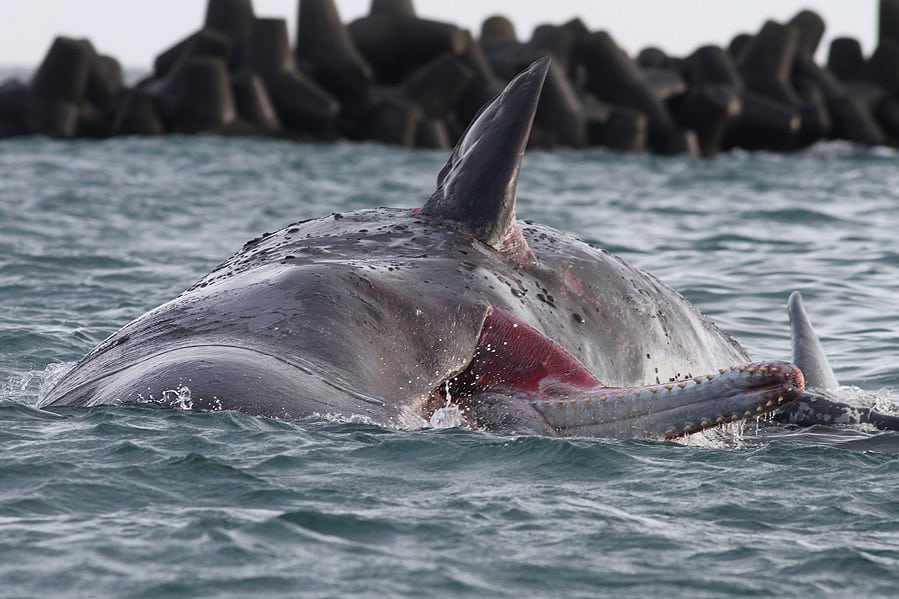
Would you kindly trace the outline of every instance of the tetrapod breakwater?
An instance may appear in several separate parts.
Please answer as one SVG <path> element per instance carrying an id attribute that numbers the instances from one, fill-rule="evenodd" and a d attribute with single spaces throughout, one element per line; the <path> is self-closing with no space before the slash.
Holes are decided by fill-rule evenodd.
<path id="1" fill-rule="evenodd" d="M 256 17 L 251 0 L 209 0 L 204 22 L 196 32 L 159 53 L 149 75 L 127 86 L 120 61 L 97 50 L 89 40 L 57 37 L 29 81 L 8 80 L 0 84 L 0 139 L 26 135 L 44 135 L 61 139 L 197 133 L 287 138 L 300 141 L 369 140 L 405 146 L 444 149 L 451 148 L 483 104 L 492 99 L 515 74 L 540 56 L 550 55 L 553 61 L 531 138 L 531 146 L 579 148 L 601 146 L 620 151 L 709 156 L 734 148 L 789 152 L 832 138 L 868 145 L 899 145 L 899 0 L 879 0 L 879 34 L 876 49 L 866 57 L 857 39 L 839 37 L 831 42 L 824 65 L 814 60 L 825 29 L 824 19 L 807 9 L 787 21 L 746 25 L 754 32 L 738 35 L 725 47 L 706 44 L 686 56 L 671 56 L 651 46 L 630 57 L 607 31 L 589 29 L 580 19 L 538 26 L 524 41 L 509 19 L 500 15 L 486 19 L 477 33 L 417 14 L 411 0 L 372 0 L 368 16 L 344 24 L 332 0 L 299 0 L 297 29 L 292 41 L 286 19 Z"/>

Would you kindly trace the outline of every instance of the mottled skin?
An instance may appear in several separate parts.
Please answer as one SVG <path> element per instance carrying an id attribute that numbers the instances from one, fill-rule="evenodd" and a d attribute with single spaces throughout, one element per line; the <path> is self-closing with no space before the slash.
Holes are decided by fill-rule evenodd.
<path id="1" fill-rule="evenodd" d="M 151 400 L 203 409 L 231 409 L 264 416 L 296 418 L 317 414 L 362 415 L 385 425 L 420 426 L 451 397 L 472 426 L 514 432 L 619 436 L 671 436 L 774 409 L 802 392 L 802 374 L 784 362 L 729 368 L 749 361 L 745 351 L 674 290 L 616 257 L 549 227 L 514 218 L 515 183 L 548 62 L 539 60 L 480 115 L 454 152 L 438 180 L 438 192 L 422 208 L 362 210 L 298 223 L 252 242 L 180 296 L 128 324 L 85 357 L 42 401 L 45 406 L 90 406 Z M 659 384 L 695 377 L 676 385 Z"/>

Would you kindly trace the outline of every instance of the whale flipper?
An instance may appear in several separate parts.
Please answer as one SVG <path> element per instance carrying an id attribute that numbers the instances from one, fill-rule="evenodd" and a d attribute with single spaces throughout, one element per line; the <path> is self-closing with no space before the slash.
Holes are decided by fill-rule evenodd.
<path id="1" fill-rule="evenodd" d="M 788 300 L 788 309 L 791 328 L 792 356 L 793 363 L 797 365 L 804 374 L 807 389 L 832 390 L 838 389 L 839 385 L 820 342 L 811 324 L 804 307 L 801 294 L 797 291 L 793 291 Z"/>
<path id="2" fill-rule="evenodd" d="M 477 116 L 455 147 L 448 161 L 438 176 L 437 189 L 422 209 L 423 213 L 442 217 L 457 223 L 465 232 L 497 250 L 508 253 L 521 252 L 530 255 L 528 250 L 519 246 L 523 241 L 515 219 L 516 186 L 521 163 L 526 149 L 544 81 L 550 65 L 550 58 L 544 57 L 534 62 L 511 82 L 504 91 Z"/>

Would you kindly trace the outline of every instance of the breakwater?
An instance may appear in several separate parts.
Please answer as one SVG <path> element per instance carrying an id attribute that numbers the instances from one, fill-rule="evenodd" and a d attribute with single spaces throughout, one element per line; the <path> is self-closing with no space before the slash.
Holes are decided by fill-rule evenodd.
<path id="1" fill-rule="evenodd" d="M 618 46 L 609 31 L 592 31 L 580 20 L 537 26 L 528 40 L 520 39 L 510 20 L 501 16 L 488 17 L 477 36 L 451 23 L 439 22 L 417 15 L 411 0 L 372 0 L 369 15 L 345 25 L 332 0 L 300 0 L 293 44 L 286 19 L 256 17 L 251 0 L 209 0 L 204 23 L 196 32 L 158 54 L 150 75 L 128 87 L 118 60 L 97 51 L 90 41 L 57 37 L 30 81 L 8 80 L 0 84 L 0 138 L 39 134 L 58 138 L 207 133 L 312 140 L 373 140 L 396 145 L 445 149 L 452 147 L 473 117 L 520 70 L 539 56 L 552 55 L 553 63 L 537 115 L 530 145 L 544 148 L 604 146 L 622 151 L 709 156 L 737 147 L 753 150 L 792 151 L 826 139 L 844 139 L 867 145 L 899 145 L 899 0 L 879 0 L 879 45 L 866 57 L 856 39 L 838 38 L 831 43 L 825 65 L 813 59 L 826 27 L 822 17 L 806 9 L 785 23 L 767 21 L 750 33 L 736 36 L 727 47 L 704 46 L 681 58 L 648 47 L 632 58 Z"/>

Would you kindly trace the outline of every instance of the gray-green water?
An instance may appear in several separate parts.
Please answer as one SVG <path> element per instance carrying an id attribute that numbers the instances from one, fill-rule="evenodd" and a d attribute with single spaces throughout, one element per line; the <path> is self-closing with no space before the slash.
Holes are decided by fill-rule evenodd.
<path id="1" fill-rule="evenodd" d="M 899 583 L 899 435 L 854 429 L 783 430 L 749 425 L 742 431 L 713 432 L 683 444 L 642 441 L 518 438 L 460 430 L 388 430 L 351 422 L 282 422 L 238 415 L 127 407 L 53 413 L 34 409 L 42 390 L 65 368 L 115 329 L 180 292 L 251 238 L 302 218 L 369 206 L 416 206 L 427 198 L 446 155 L 367 145 L 307 145 L 200 137 L 75 143 L 30 139 L 0 142 L 0 535 L 0 597 L 479 596 L 891 596 Z M 551 224 L 618 253 L 681 291 L 760 358 L 789 358 L 786 295 L 800 288 L 850 402 L 889 409 L 899 400 L 899 242 L 899 153 L 828 144 L 794 156 L 730 155 L 708 162 L 583 152 L 531 153 L 519 186 L 520 216 Z"/>

